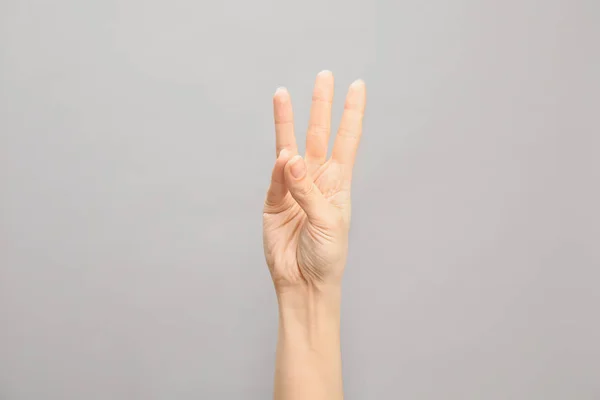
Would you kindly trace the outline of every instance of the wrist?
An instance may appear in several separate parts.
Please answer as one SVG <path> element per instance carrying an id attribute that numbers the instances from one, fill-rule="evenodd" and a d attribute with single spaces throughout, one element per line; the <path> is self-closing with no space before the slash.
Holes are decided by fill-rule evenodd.
<path id="1" fill-rule="evenodd" d="M 340 338 L 340 315 L 341 289 L 340 285 L 324 286 L 304 285 L 277 291 L 279 307 L 279 330 L 277 352 L 275 398 L 283 398 L 285 392 L 290 399 L 339 399 L 343 398 Z"/>
<path id="2" fill-rule="evenodd" d="M 279 307 L 279 314 L 280 338 L 288 338 L 299 345 L 304 344 L 313 348 L 339 341 L 340 327 L 341 285 L 315 285 L 307 284 L 300 286 L 278 291 L 277 295 Z"/>
<path id="3" fill-rule="evenodd" d="M 339 319 L 341 300 L 341 284 L 314 284 L 305 282 L 303 284 L 281 288 L 276 290 L 280 316 L 295 315 L 301 316 L 301 315 L 324 318 L 329 317 L 335 317 Z"/>

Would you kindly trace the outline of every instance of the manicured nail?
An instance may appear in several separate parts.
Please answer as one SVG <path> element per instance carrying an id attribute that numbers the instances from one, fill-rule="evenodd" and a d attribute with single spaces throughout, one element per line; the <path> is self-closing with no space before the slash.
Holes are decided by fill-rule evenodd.
<path id="1" fill-rule="evenodd" d="M 306 173 L 306 169 L 305 164 L 301 156 L 296 156 L 290 161 L 291 163 L 291 168 L 290 166 L 292 176 L 296 179 L 300 179 L 304 177 Z"/>

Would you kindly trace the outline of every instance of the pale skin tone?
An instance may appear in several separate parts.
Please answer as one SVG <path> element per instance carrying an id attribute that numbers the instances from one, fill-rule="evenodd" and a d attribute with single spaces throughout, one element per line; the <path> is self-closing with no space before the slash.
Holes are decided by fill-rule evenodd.
<path id="1" fill-rule="evenodd" d="M 343 113 L 331 153 L 328 157 L 334 82 L 331 72 L 323 71 L 316 76 L 306 140 L 306 155 L 298 155 L 290 94 L 283 88 L 278 89 L 273 98 L 276 139 L 276 159 L 263 211 L 263 233 L 265 257 L 275 286 L 279 307 L 279 329 L 275 373 L 274 400 L 336 400 L 343 399 L 340 345 L 340 305 L 341 281 L 346 262 L 351 211 L 351 190 L 352 172 L 361 135 L 366 99 L 365 83 L 360 80 L 353 82 L 348 89 Z"/>

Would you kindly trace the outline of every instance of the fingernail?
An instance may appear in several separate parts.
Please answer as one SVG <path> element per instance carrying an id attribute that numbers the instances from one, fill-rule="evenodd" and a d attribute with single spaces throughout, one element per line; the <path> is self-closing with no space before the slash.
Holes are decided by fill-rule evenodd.
<path id="1" fill-rule="evenodd" d="M 289 157 L 289 150 L 285 148 L 284 147 L 281 151 L 280 149 L 279 158 L 280 158 L 284 159 Z"/>
<path id="2" fill-rule="evenodd" d="M 351 87 L 357 87 L 364 86 L 365 84 L 364 80 L 360 79 L 358 79 L 353 82 L 352 81 Z"/>
<path id="3" fill-rule="evenodd" d="M 296 179 L 298 179 L 303 178 L 306 172 L 306 169 L 305 164 L 301 156 L 295 156 L 291 161 L 291 166 L 290 168 L 292 176 Z"/>

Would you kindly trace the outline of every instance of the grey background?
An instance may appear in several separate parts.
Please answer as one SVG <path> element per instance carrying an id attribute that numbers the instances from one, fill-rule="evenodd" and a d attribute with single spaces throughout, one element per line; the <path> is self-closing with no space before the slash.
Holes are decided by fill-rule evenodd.
<path id="1" fill-rule="evenodd" d="M 596 0 L 430 1 L 181 1 L 0 1 L 1 258 L 0 269 L 0 399 L 268 399 L 271 395 L 277 317 L 275 299 L 261 249 L 261 207 L 274 157 L 271 96 L 277 86 L 286 84 L 294 99 L 299 140 L 303 142 L 314 75 L 321 69 L 331 69 L 336 76 L 335 129 L 348 83 L 359 76 L 367 81 L 369 104 L 355 178 L 352 242 L 344 289 L 342 338 L 346 399 L 600 399 L 600 214 L 599 210 L 600 5 Z"/>

